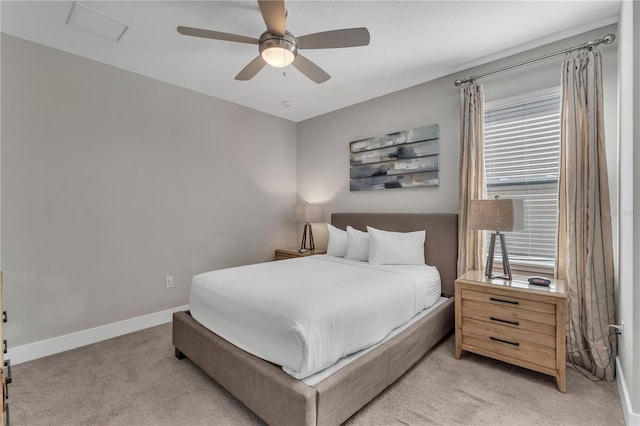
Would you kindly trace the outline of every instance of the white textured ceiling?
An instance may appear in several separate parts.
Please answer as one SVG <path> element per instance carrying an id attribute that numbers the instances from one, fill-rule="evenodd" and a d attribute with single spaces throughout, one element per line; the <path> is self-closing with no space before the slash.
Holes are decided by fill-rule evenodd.
<path id="1" fill-rule="evenodd" d="M 297 36 L 318 32 L 351 27 L 367 27 L 371 35 L 370 46 L 341 49 L 305 50 L 303 54 L 333 76 L 328 82 L 319 85 L 312 82 L 291 66 L 281 69 L 266 66 L 252 81 L 234 81 L 235 75 L 258 54 L 257 46 L 183 36 L 175 30 L 181 25 L 257 37 L 266 29 L 256 1 L 168 1 L 121 1 L 79 2 L 132 26 L 118 43 L 96 34 L 66 25 L 73 1 L 1 1 L 0 6 L 2 32 L 272 114 L 296 122 L 421 83 L 476 65 L 618 21 L 620 1 L 287 1 L 287 29 Z M 290 101 L 293 105 L 285 108 L 283 101 Z"/>

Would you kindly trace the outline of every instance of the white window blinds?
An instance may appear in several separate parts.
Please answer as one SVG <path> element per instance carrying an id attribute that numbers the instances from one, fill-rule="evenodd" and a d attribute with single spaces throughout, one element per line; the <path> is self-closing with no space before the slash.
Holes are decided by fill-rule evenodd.
<path id="1" fill-rule="evenodd" d="M 485 106 L 485 164 L 487 191 L 487 197 L 492 198 L 497 195 L 504 198 L 523 199 L 525 208 L 525 231 L 506 233 L 508 251 L 510 260 L 515 263 L 549 266 L 553 266 L 555 257 L 555 239 L 558 209 L 557 204 L 557 191 L 559 171 L 560 119 L 560 94 L 558 89 L 551 93 L 532 95 L 518 101 L 499 101 Z M 498 250 L 497 256 L 501 256 Z"/>

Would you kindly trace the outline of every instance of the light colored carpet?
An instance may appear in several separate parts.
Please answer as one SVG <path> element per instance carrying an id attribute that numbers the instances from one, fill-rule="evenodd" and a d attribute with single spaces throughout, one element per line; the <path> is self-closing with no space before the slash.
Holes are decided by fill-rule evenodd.
<path id="1" fill-rule="evenodd" d="M 171 325 L 167 324 L 12 367 L 13 382 L 10 386 L 10 412 L 12 425 L 242 425 L 263 424 L 260 420 L 189 361 L 176 359 L 171 341 Z M 566 395 L 557 392 L 553 378 L 465 352 L 461 360 L 454 359 L 454 339 L 452 335 L 433 349 L 397 382 L 348 420 L 350 425 L 624 425 L 616 382 L 591 382 L 569 366 Z"/>

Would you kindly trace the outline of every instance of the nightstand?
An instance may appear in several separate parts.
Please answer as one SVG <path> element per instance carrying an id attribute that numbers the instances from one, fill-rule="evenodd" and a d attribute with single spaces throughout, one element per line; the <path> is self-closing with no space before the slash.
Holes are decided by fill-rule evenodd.
<path id="1" fill-rule="evenodd" d="M 304 252 L 299 252 L 297 247 L 293 247 L 295 248 L 291 248 L 275 249 L 274 260 L 281 260 L 308 256 L 320 254 L 326 254 L 326 250 L 316 250 Z"/>
<path id="2" fill-rule="evenodd" d="M 543 373 L 555 377 L 559 392 L 566 392 L 566 290 L 564 281 L 552 279 L 549 287 L 529 285 L 525 276 L 513 276 L 513 280 L 490 279 L 484 275 L 484 271 L 473 270 L 466 273 L 455 281 L 455 358 L 460 359 L 463 350 L 489 357 Z"/>

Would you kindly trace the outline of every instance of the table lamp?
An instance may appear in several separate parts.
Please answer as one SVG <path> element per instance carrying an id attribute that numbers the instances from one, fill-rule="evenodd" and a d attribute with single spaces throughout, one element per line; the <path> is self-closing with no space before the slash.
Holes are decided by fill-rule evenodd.
<path id="1" fill-rule="evenodd" d="M 294 210 L 294 217 L 297 223 L 305 223 L 300 249 L 301 252 L 315 249 L 312 230 L 311 223 L 319 222 L 323 222 L 323 215 L 321 206 L 306 203 L 302 205 L 295 205 Z"/>
<path id="2" fill-rule="evenodd" d="M 491 236 L 487 258 L 487 262 L 485 271 L 485 275 L 490 278 L 500 278 L 511 280 L 512 276 L 509 262 L 505 236 L 500 231 L 509 232 L 524 229 L 524 204 L 523 200 L 508 199 L 502 199 L 497 196 L 492 200 L 470 200 L 470 206 L 468 222 L 468 228 L 479 230 L 489 230 L 494 231 Z M 496 236 L 499 236 L 502 258 L 503 269 L 504 275 L 492 275 L 496 240 Z"/>

